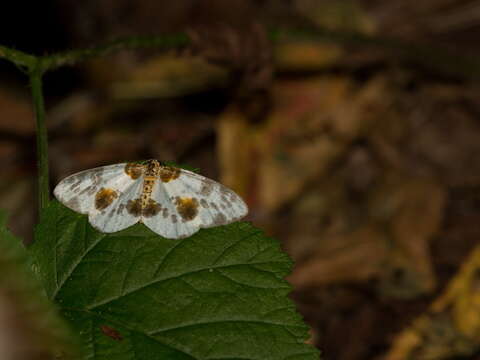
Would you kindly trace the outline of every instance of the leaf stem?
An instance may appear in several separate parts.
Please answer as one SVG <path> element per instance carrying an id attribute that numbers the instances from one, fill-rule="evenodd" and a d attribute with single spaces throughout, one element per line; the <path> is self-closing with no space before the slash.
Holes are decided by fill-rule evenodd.
<path id="1" fill-rule="evenodd" d="M 36 62 L 37 58 L 34 56 L 23 52 L 18 50 L 13 49 L 0 45 L 0 59 L 3 58 L 11 62 L 22 69 L 27 68 L 27 69 L 33 67 Z"/>
<path id="2" fill-rule="evenodd" d="M 44 72 L 42 68 L 40 59 L 37 60 L 37 65 L 30 69 L 30 83 L 36 120 L 37 132 L 37 155 L 38 181 L 39 211 L 41 216 L 44 210 L 48 205 L 50 199 L 49 190 L 49 178 L 48 155 L 48 136 L 46 122 L 45 110 L 42 79 Z"/>

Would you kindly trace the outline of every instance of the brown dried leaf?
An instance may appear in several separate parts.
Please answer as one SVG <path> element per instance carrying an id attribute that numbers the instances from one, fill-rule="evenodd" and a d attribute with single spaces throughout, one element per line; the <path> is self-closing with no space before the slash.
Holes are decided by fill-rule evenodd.
<path id="1" fill-rule="evenodd" d="M 113 82 L 112 87 L 112 94 L 113 98 L 122 99 L 135 99 L 182 96 L 188 94 L 208 89 L 225 85 L 228 75 L 226 70 L 217 66 L 208 63 L 204 60 L 198 57 L 179 57 L 170 55 L 157 57 L 137 66 L 137 68 L 130 73 L 125 80 Z"/>
<path id="2" fill-rule="evenodd" d="M 321 176 L 328 168 L 344 151 L 351 141 L 367 130 L 372 123 L 380 116 L 383 106 L 387 106 L 385 99 L 385 84 L 381 78 L 371 80 L 366 86 L 357 92 L 350 91 L 352 84 L 348 79 L 338 77 L 334 78 L 323 78 L 294 83 L 284 82 L 274 88 L 275 107 L 262 134 L 258 137 L 260 150 L 259 167 L 260 204 L 270 213 L 297 196 L 306 184 Z"/>
<path id="3" fill-rule="evenodd" d="M 311 259 L 297 266 L 293 274 L 289 277 L 289 281 L 297 288 L 313 286 L 318 286 L 341 282 L 361 282 L 369 279 L 380 271 L 383 264 L 385 263 L 387 254 L 387 239 L 380 229 L 373 225 L 368 225 L 350 233 L 343 234 L 322 238 Z"/>
<path id="4" fill-rule="evenodd" d="M 430 311 L 416 319 L 412 325 L 397 336 L 391 348 L 384 358 L 386 360 L 422 359 L 448 359 L 458 356 L 468 356 L 480 348 L 480 291 L 478 274 L 480 273 L 480 247 L 477 247 L 471 254 L 443 293 L 430 307 Z"/>
<path id="5" fill-rule="evenodd" d="M 296 0 L 296 6 L 300 13 L 325 28 L 339 30 L 370 34 L 374 32 L 375 26 L 373 20 L 362 10 L 357 1 L 350 0 L 338 1 L 299 0 Z"/>
<path id="6" fill-rule="evenodd" d="M 274 50 L 275 64 L 277 72 L 286 71 L 317 71 L 333 65 L 338 62 L 344 53 L 343 48 L 335 44 L 312 42 L 301 42 L 287 42 L 278 44 Z"/>
<path id="7" fill-rule="evenodd" d="M 437 232 L 441 223 L 445 207 L 446 195 L 445 189 L 433 180 L 425 179 L 406 179 L 402 177 L 390 184 L 382 191 L 377 201 L 382 203 L 376 205 L 377 209 L 390 207 L 391 218 L 390 223 L 393 245 L 386 270 L 382 277 L 381 290 L 386 295 L 405 298 L 410 298 L 433 291 L 436 281 L 432 266 L 432 261 L 430 253 L 430 241 Z"/>

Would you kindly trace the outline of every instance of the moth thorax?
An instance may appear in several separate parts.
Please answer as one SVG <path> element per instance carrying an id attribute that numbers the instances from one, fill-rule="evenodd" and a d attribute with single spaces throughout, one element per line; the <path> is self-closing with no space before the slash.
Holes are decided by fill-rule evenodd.
<path id="1" fill-rule="evenodd" d="M 151 195 L 156 179 L 156 177 L 151 175 L 146 175 L 144 179 L 142 193 L 142 209 L 146 208 L 147 205 Z"/>
<path id="2" fill-rule="evenodd" d="M 146 164 L 146 169 L 145 173 L 146 177 L 157 177 L 159 173 L 160 167 L 160 165 L 158 161 L 156 160 L 149 160 Z"/>

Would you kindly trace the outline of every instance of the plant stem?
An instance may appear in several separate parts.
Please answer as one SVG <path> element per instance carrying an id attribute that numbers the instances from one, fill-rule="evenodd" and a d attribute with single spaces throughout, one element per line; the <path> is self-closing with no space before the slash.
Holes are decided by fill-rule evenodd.
<path id="1" fill-rule="evenodd" d="M 58 68 L 67 65 L 71 65 L 91 58 L 103 56 L 121 50 L 129 50 L 145 48 L 152 48 L 165 50 L 172 49 L 177 49 L 189 44 L 190 41 L 186 34 L 180 33 L 178 34 L 165 34 L 154 36 L 138 36 L 119 39 L 94 47 L 64 52 L 43 57 L 43 69 L 46 71 Z"/>
<path id="2" fill-rule="evenodd" d="M 417 44 L 405 42 L 397 39 L 366 35 L 354 32 L 332 31 L 314 26 L 302 28 L 286 28 L 275 29 L 270 32 L 270 38 L 274 41 L 285 39 L 308 39 L 312 41 L 329 42 L 337 43 L 341 45 L 351 45 L 384 50 L 394 62 L 401 61 L 415 64 L 438 73 L 468 79 L 480 79 L 480 58 L 470 55 L 465 55 L 453 53 L 447 49 L 438 48 L 427 44 Z M 94 47 L 63 52 L 55 54 L 37 57 L 23 52 L 0 45 L 0 59 L 4 58 L 15 64 L 22 69 L 32 69 L 40 58 L 43 71 L 53 70 L 68 65 L 72 65 L 88 59 L 106 55 L 117 51 L 147 48 L 153 48 L 165 50 L 179 48 L 189 44 L 190 40 L 186 34 L 179 33 L 177 34 L 165 34 L 153 36 L 141 36 L 119 39 Z"/>
<path id="3" fill-rule="evenodd" d="M 4 58 L 8 60 L 17 66 L 21 68 L 31 68 L 36 61 L 36 57 L 18 50 L 13 49 L 0 45 L 0 59 Z"/>
<path id="4" fill-rule="evenodd" d="M 48 147 L 47 130 L 45 118 L 45 110 L 42 83 L 43 71 L 40 66 L 41 62 L 40 59 L 34 68 L 30 69 L 30 82 L 36 120 L 37 130 L 37 156 L 38 178 L 39 210 L 40 216 L 48 205 L 50 197 L 49 196 L 49 179 L 48 156 Z"/>

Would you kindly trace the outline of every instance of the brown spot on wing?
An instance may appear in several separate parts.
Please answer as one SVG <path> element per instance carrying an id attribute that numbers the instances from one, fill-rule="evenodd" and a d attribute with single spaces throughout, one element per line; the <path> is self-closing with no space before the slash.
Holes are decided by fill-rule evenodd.
<path id="1" fill-rule="evenodd" d="M 160 212 L 162 208 L 160 204 L 158 204 L 155 200 L 151 199 L 149 199 L 147 204 L 144 209 L 143 207 L 142 215 L 146 217 L 151 217 L 156 215 Z"/>
<path id="2" fill-rule="evenodd" d="M 98 176 L 98 177 L 102 177 L 104 174 L 105 170 L 105 166 L 103 166 L 92 170 L 92 172 Z M 88 173 L 88 170 L 87 171 Z"/>
<path id="3" fill-rule="evenodd" d="M 169 214 L 169 212 L 168 208 L 163 208 L 162 210 L 162 214 L 163 218 L 167 218 Z"/>
<path id="4" fill-rule="evenodd" d="M 97 186 L 101 184 L 103 180 L 103 171 L 97 171 L 92 173 L 90 178 L 94 186 Z"/>
<path id="5" fill-rule="evenodd" d="M 223 213 L 217 213 L 214 218 L 213 220 L 213 224 L 216 225 L 223 225 L 227 223 L 228 222 L 227 219 Z"/>
<path id="6" fill-rule="evenodd" d="M 178 168 L 167 166 L 162 166 L 160 169 L 159 176 L 162 182 L 168 182 L 176 179 L 180 176 L 181 170 Z"/>
<path id="7" fill-rule="evenodd" d="M 98 188 L 97 186 L 91 186 L 86 189 L 87 191 L 87 195 L 91 196 L 92 195 L 96 193 Z"/>
<path id="8" fill-rule="evenodd" d="M 70 186 L 70 190 L 74 192 L 77 192 L 78 191 L 78 187 L 81 185 L 82 181 L 83 180 L 78 180 L 78 181 L 74 183 Z"/>
<path id="9" fill-rule="evenodd" d="M 208 196 L 212 193 L 214 186 L 215 183 L 211 180 L 206 178 L 204 180 L 203 178 L 202 186 L 200 190 L 200 194 L 204 196 Z"/>
<path id="10" fill-rule="evenodd" d="M 176 199 L 176 204 L 177 210 L 180 215 L 184 221 L 188 221 L 192 220 L 197 216 L 198 212 L 198 208 L 199 204 L 196 198 L 178 197 Z"/>
<path id="11" fill-rule="evenodd" d="M 119 341 L 123 340 L 123 336 L 115 329 L 111 327 L 106 325 L 103 325 L 100 327 L 103 334 L 117 341 Z"/>
<path id="12" fill-rule="evenodd" d="M 221 195 L 221 199 L 224 204 L 224 206 L 229 207 L 229 208 L 232 207 L 231 201 L 223 194 Z"/>
<path id="13" fill-rule="evenodd" d="M 79 197 L 80 196 L 84 194 L 87 193 L 87 195 L 92 195 L 97 191 L 97 187 L 95 186 L 89 185 L 91 186 L 88 186 L 78 193 Z"/>
<path id="14" fill-rule="evenodd" d="M 112 203 L 118 196 L 117 192 L 115 190 L 107 188 L 103 188 L 95 194 L 95 208 L 98 210 L 103 210 L 105 209 L 112 204 Z"/>
<path id="15" fill-rule="evenodd" d="M 171 218 L 172 223 L 177 223 L 178 220 L 176 215 L 174 213 L 173 215 L 172 213 Z"/>
<path id="16" fill-rule="evenodd" d="M 127 163 L 125 167 L 125 173 L 129 176 L 134 180 L 137 179 L 141 176 L 142 176 L 144 170 L 144 166 L 140 164 L 132 163 Z"/>
<path id="17" fill-rule="evenodd" d="M 68 177 L 62 180 L 65 184 L 71 184 L 75 182 L 77 180 L 78 182 L 78 177 L 76 176 L 68 176 Z"/>
<path id="18" fill-rule="evenodd" d="M 236 195 L 233 191 L 222 185 L 221 185 L 219 189 L 222 194 L 222 199 L 224 198 L 228 199 L 223 201 L 229 201 L 234 202 L 238 200 L 238 195 Z"/>
<path id="19" fill-rule="evenodd" d="M 125 207 L 126 207 L 124 203 L 123 203 L 118 206 L 120 207 L 118 207 L 116 212 L 118 216 L 119 215 L 122 214 Z"/>
<path id="20" fill-rule="evenodd" d="M 208 203 L 205 199 L 201 199 L 200 202 L 201 206 L 205 208 L 209 208 L 209 204 Z"/>
<path id="21" fill-rule="evenodd" d="M 98 188 L 101 184 L 103 181 L 103 177 L 102 179 L 103 171 L 101 167 L 98 171 L 94 172 L 92 172 L 90 176 L 90 181 L 93 183 L 83 191 L 79 194 L 82 194 L 86 189 L 87 195 L 92 195 L 96 193 Z M 102 190 L 101 188 L 100 191 Z"/>
<path id="22" fill-rule="evenodd" d="M 141 215 L 142 211 L 142 203 L 141 199 L 136 199 L 134 200 L 129 200 L 126 206 L 127 212 L 132 215 L 136 217 L 138 217 Z"/>

